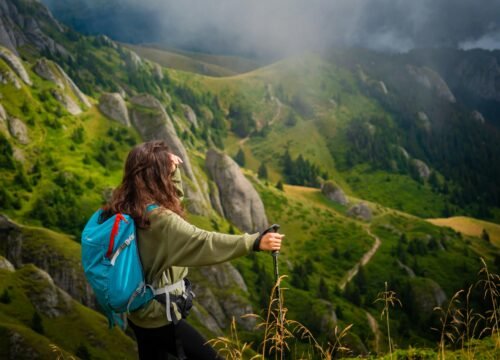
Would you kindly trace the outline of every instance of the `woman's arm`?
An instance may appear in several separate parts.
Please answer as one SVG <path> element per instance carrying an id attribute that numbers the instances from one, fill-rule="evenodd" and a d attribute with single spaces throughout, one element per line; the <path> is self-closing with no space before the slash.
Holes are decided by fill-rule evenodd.
<path id="1" fill-rule="evenodd" d="M 158 251 L 164 253 L 165 257 L 165 267 L 176 266 L 201 266 L 217 264 L 239 257 L 243 256 L 254 250 L 279 250 L 283 235 L 267 233 L 259 242 L 255 241 L 260 237 L 260 233 L 237 235 L 231 235 L 207 231 L 200 229 L 189 223 L 176 214 L 169 211 L 161 211 L 158 215 L 157 224 L 152 230 L 154 231 L 159 243 Z M 258 249 L 253 248 L 258 245 Z"/>

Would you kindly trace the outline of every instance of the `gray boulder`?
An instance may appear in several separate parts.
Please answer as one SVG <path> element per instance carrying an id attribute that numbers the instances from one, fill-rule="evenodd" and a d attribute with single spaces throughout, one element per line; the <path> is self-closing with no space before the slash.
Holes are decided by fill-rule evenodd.
<path id="1" fill-rule="evenodd" d="M 2 104 L 0 102 L 0 131 L 4 132 L 7 136 L 9 132 L 8 129 L 7 119 L 7 114 Z"/>
<path id="2" fill-rule="evenodd" d="M 196 295 L 196 300 L 210 316 L 215 321 L 218 328 L 226 328 L 228 324 L 228 320 L 224 311 L 219 303 L 217 298 L 209 287 L 204 286 L 200 286 L 195 283 L 193 286 L 193 290 Z"/>
<path id="3" fill-rule="evenodd" d="M 198 127 L 198 124 L 196 115 L 194 111 L 189 105 L 183 104 L 180 106 L 182 107 L 185 118 L 189 121 L 189 123 L 195 126 L 196 127 Z"/>
<path id="4" fill-rule="evenodd" d="M 13 117 L 9 117 L 8 122 L 9 130 L 12 136 L 17 139 L 20 143 L 25 145 L 29 143 L 30 141 L 28 134 L 27 126 L 19 119 Z"/>
<path id="5" fill-rule="evenodd" d="M 406 68 L 409 74 L 420 84 L 430 90 L 435 91 L 438 96 L 452 103 L 457 102 L 455 97 L 449 88 L 447 84 L 438 73 L 431 69 L 427 67 L 419 67 L 411 65 L 406 65 Z"/>
<path id="6" fill-rule="evenodd" d="M 329 199 L 339 204 L 343 205 L 347 205 L 348 201 L 343 190 L 332 182 L 330 181 L 326 181 L 322 186 L 321 190 L 324 195 Z"/>
<path id="7" fill-rule="evenodd" d="M 11 69 L 4 69 L 0 71 L 0 83 L 5 85 L 11 83 L 17 90 L 21 89 L 21 82 Z"/>
<path id="8" fill-rule="evenodd" d="M 206 310 L 202 307 L 195 303 L 191 311 L 193 316 L 204 326 L 215 335 L 219 336 L 223 334 L 221 327 L 219 326 L 217 322 L 211 314 Z"/>
<path id="9" fill-rule="evenodd" d="M 421 178 L 427 180 L 429 177 L 431 172 L 429 168 L 426 163 L 422 161 L 417 159 L 413 159 L 412 162 L 416 169 L 420 177 Z"/>
<path id="10" fill-rule="evenodd" d="M 100 98 L 98 107 L 101 112 L 105 115 L 111 119 L 116 121 L 126 126 L 130 126 L 130 121 L 127 106 L 122 96 L 118 93 L 103 93 Z"/>
<path id="11" fill-rule="evenodd" d="M 78 103 L 69 95 L 63 90 L 55 89 L 51 89 L 51 93 L 58 102 L 72 115 L 78 115 L 82 113 L 82 110 Z"/>
<path id="12" fill-rule="evenodd" d="M 372 212 L 369 206 L 365 203 L 361 202 L 353 206 L 348 210 L 347 215 L 367 221 L 370 221 L 372 218 Z"/>
<path id="13" fill-rule="evenodd" d="M 153 63 L 152 66 L 152 73 L 154 78 L 159 81 L 163 80 L 164 76 L 162 67 L 157 63 Z"/>
<path id="14" fill-rule="evenodd" d="M 0 59 L 4 60 L 22 81 L 26 84 L 30 86 L 33 84 L 21 60 L 13 53 L 8 49 L 0 46 Z"/>
<path id="15" fill-rule="evenodd" d="M 220 196 L 220 202 L 222 205 L 225 217 L 242 230 L 248 232 L 252 232 L 261 231 L 267 227 L 268 223 L 263 203 L 258 194 L 248 179 L 246 179 L 236 162 L 228 156 L 211 148 L 207 153 L 206 158 L 206 166 L 211 177 L 217 185 Z"/>
<path id="16" fill-rule="evenodd" d="M 472 115 L 473 119 L 477 121 L 478 123 L 483 124 L 485 123 L 485 119 L 483 115 L 479 111 L 475 110 L 472 113 Z"/>
<path id="17" fill-rule="evenodd" d="M 202 192 L 196 176 L 185 148 L 178 137 L 170 117 L 161 103 L 155 98 L 148 94 L 141 94 L 129 99 L 132 105 L 130 113 L 130 117 L 133 124 L 141 135 L 143 139 L 147 141 L 154 140 L 162 140 L 166 142 L 173 152 L 181 158 L 184 162 L 182 166 L 187 177 L 183 182 L 187 200 L 187 206 L 190 211 L 196 214 L 203 215 L 208 215 L 210 212 L 210 208 L 208 196 Z"/>
<path id="18" fill-rule="evenodd" d="M 417 113 L 417 124 L 422 128 L 427 131 L 430 131 L 431 129 L 431 124 L 430 120 L 428 116 L 425 112 L 421 111 Z"/>
<path id="19" fill-rule="evenodd" d="M 37 61 L 33 67 L 33 71 L 39 76 L 44 79 L 54 83 L 61 89 L 64 89 L 64 83 L 62 78 L 56 74 L 56 70 L 53 65 L 48 59 L 42 58 Z"/>
<path id="20" fill-rule="evenodd" d="M 0 269 L 2 270 L 6 270 L 10 272 L 14 272 L 15 270 L 15 268 L 12 264 L 12 263 L 7 260 L 7 259 L 0 255 Z"/>

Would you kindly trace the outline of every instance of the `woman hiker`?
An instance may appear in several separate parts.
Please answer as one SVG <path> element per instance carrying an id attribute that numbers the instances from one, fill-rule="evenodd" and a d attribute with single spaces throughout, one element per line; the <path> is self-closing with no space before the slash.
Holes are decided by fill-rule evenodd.
<path id="1" fill-rule="evenodd" d="M 282 239 L 284 235 L 270 232 L 259 234 L 230 235 L 202 230 L 188 223 L 184 217 L 184 212 L 181 202 L 183 194 L 178 166 L 182 163 L 181 159 L 171 153 L 169 148 L 164 141 L 151 141 L 135 146 L 129 153 L 126 161 L 124 176 L 121 184 L 114 192 L 104 211 L 105 217 L 118 213 L 125 213 L 131 215 L 136 223 L 139 252 L 143 267 L 146 283 L 151 284 L 156 288 L 165 288 L 165 294 L 158 296 L 144 307 L 129 314 L 128 319 L 137 339 L 140 360 L 167 359 L 169 353 L 180 359 L 218 359 L 217 353 L 196 330 L 183 319 L 192 305 L 192 295 L 190 283 L 185 279 L 188 273 L 188 267 L 212 265 L 227 261 L 260 250 L 269 251 L 280 250 Z"/>

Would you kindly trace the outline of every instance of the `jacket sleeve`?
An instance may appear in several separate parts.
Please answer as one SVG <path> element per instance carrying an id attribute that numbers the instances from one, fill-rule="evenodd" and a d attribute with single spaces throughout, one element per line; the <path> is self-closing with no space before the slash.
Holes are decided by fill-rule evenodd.
<path id="1" fill-rule="evenodd" d="M 176 189 L 178 198 L 182 201 L 184 197 L 184 192 L 182 186 L 181 172 L 178 166 L 177 166 L 173 174 L 172 175 L 172 181 Z"/>
<path id="2" fill-rule="evenodd" d="M 160 240 L 165 246 L 160 247 L 165 251 L 166 266 L 189 266 L 193 267 L 217 264 L 223 262 L 246 255 L 253 250 L 254 244 L 260 233 L 237 235 L 230 235 L 202 230 L 187 222 L 176 214 L 169 211 L 164 211 L 159 217 L 158 235 L 162 237 Z"/>

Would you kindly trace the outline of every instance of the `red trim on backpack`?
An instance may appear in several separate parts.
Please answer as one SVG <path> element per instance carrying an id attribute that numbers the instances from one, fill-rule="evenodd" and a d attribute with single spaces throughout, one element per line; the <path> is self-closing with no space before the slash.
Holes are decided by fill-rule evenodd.
<path id="1" fill-rule="evenodd" d="M 126 222 L 126 220 L 121 213 L 118 213 L 115 218 L 110 237 L 110 241 L 108 247 L 108 249 L 105 256 L 109 259 L 111 256 L 113 251 L 114 245 L 114 241 L 119 229 L 119 224 L 121 219 L 122 220 Z"/>

